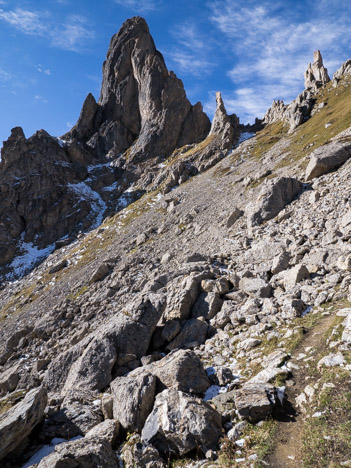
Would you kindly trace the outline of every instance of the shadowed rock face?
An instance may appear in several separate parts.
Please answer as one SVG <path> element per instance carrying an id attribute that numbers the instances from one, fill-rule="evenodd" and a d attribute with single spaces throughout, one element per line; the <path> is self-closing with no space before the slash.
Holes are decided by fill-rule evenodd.
<path id="1" fill-rule="evenodd" d="M 182 81 L 172 72 L 167 70 L 163 57 L 156 48 L 145 20 L 139 17 L 135 17 L 125 22 L 118 33 L 112 37 L 106 59 L 103 65 L 103 79 L 100 97 L 97 104 L 90 94 L 84 104 L 79 120 L 70 133 L 70 137 L 83 138 L 101 157 L 110 152 L 110 156 L 115 156 L 131 147 L 129 156 L 134 163 L 155 156 L 168 156 L 175 148 L 204 139 L 210 128 L 209 118 L 203 113 L 201 103 L 192 106 L 186 97 Z"/>

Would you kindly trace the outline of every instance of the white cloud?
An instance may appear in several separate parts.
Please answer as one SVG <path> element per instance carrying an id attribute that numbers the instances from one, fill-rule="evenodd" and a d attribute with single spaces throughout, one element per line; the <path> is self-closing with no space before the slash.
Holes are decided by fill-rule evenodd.
<path id="1" fill-rule="evenodd" d="M 162 3 L 162 1 L 158 0 L 114 0 L 115 2 L 116 3 L 124 7 L 141 13 L 143 12 L 147 12 L 152 11 L 160 7 Z"/>
<path id="2" fill-rule="evenodd" d="M 345 51 L 350 51 L 351 27 L 351 4 L 343 0 L 324 0 L 317 2 L 307 0 L 302 15 L 297 6 L 292 8 L 284 2 L 263 1 L 259 3 L 252 0 L 248 0 L 240 6 L 235 2 L 227 0 L 217 0 L 210 4 L 212 22 L 224 36 L 224 42 L 231 49 L 233 66 L 228 72 L 228 76 L 239 89 L 229 96 L 227 106 L 233 111 L 244 116 L 253 115 L 254 111 L 261 116 L 274 99 L 279 98 L 289 102 L 303 90 L 303 74 L 309 62 L 313 60 L 313 51 L 319 49 L 322 53 L 325 65 L 329 70 L 330 75 L 347 57 Z"/>
<path id="3" fill-rule="evenodd" d="M 44 104 L 48 103 L 48 100 L 43 97 L 40 95 L 35 95 L 34 98 L 35 101 L 37 102 L 46 103 Z"/>
<path id="4" fill-rule="evenodd" d="M 8 10 L 0 9 L 0 20 L 4 21 L 25 34 L 40 36 L 49 40 L 52 46 L 64 49 L 78 52 L 82 50 L 88 42 L 94 39 L 95 33 L 87 19 L 80 15 L 71 15 L 67 17 L 65 21 L 61 24 L 46 11 L 33 11 L 16 8 L 13 10 Z"/>
<path id="5" fill-rule="evenodd" d="M 0 81 L 10 81 L 12 77 L 11 74 L 0 68 Z"/>
<path id="6" fill-rule="evenodd" d="M 42 35 L 46 33 L 47 27 L 42 20 L 48 14 L 44 13 L 40 14 L 39 13 L 21 9 L 22 8 L 16 8 L 12 11 L 5 11 L 2 9 L 0 9 L 0 18 L 17 29 L 27 34 L 38 35 Z"/>
<path id="7" fill-rule="evenodd" d="M 44 69 L 46 68 L 41 65 L 41 64 L 37 64 L 35 68 L 41 73 L 43 73 L 49 76 L 50 74 L 51 76 L 51 70 L 49 69 Z"/>
<path id="8" fill-rule="evenodd" d="M 79 15 L 71 15 L 67 20 L 62 26 L 63 27 L 57 29 L 52 32 L 52 45 L 64 49 L 79 52 L 84 45 L 94 39 L 95 35 L 94 31 L 90 27 L 87 20 L 83 17 Z"/>
<path id="9" fill-rule="evenodd" d="M 176 68 L 184 74 L 189 74 L 198 77 L 209 75 L 213 69 L 214 65 L 214 61 L 211 52 L 211 47 L 206 40 L 206 38 L 203 34 L 199 32 L 194 23 L 186 22 L 175 27 L 171 32 L 177 43 L 177 44 L 167 55 L 176 66 Z"/>

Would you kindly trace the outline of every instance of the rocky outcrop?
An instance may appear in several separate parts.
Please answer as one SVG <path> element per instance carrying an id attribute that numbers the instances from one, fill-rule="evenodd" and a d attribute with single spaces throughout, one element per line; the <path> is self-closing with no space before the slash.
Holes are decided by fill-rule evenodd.
<path id="1" fill-rule="evenodd" d="M 24 440 L 28 437 L 36 426 L 42 421 L 47 401 L 47 394 L 45 388 L 42 387 L 35 389 L 28 392 L 23 400 L 10 409 L 0 417 L 0 460 L 13 451 L 22 444 Z"/>
<path id="2" fill-rule="evenodd" d="M 240 417 L 254 423 L 266 418 L 272 414 L 273 410 L 277 403 L 275 388 L 269 384 L 248 383 L 235 393 L 235 404 Z"/>
<path id="3" fill-rule="evenodd" d="M 210 406 L 198 398 L 192 397 L 174 389 L 164 391 L 156 397 L 155 405 L 152 412 L 147 419 L 142 432 L 142 440 L 153 445 L 159 452 L 167 454 L 182 455 L 186 454 L 194 449 L 200 449 L 204 455 L 208 449 L 215 449 L 221 434 L 221 417 L 219 413 Z"/>
<path id="4" fill-rule="evenodd" d="M 13 129 L 10 137 L 4 144 L 2 151 L 2 160 L 0 164 L 0 214 L 2 221 L 0 228 L 0 266 L 5 264 L 12 260 L 16 252 L 20 254 L 22 247 L 22 254 L 35 240 L 35 246 L 40 250 L 53 243 L 58 239 L 80 228 L 87 228 L 95 223 L 100 196 L 95 192 L 84 182 L 87 178 L 88 172 L 86 165 L 71 156 L 59 142 L 42 129 L 27 140 L 20 127 Z M 103 204 L 101 199 L 101 208 Z"/>
<path id="5" fill-rule="evenodd" d="M 351 74 L 351 60 L 349 59 L 341 65 L 341 67 L 334 73 L 333 78 L 333 86 L 335 87 L 339 84 L 343 77 Z"/>
<path id="6" fill-rule="evenodd" d="M 301 192 L 302 186 L 301 182 L 294 178 L 281 177 L 267 182 L 262 188 L 256 203 L 249 206 L 247 210 L 248 222 L 248 226 L 255 226 L 260 224 L 264 221 L 274 218 L 287 204 L 291 203 L 294 198 Z"/>
<path id="7" fill-rule="evenodd" d="M 118 468 L 119 465 L 118 460 L 109 443 L 104 440 L 95 440 L 91 438 L 84 438 L 73 441 L 57 445 L 52 453 L 39 462 L 38 468 L 114 468 Z"/>
<path id="8" fill-rule="evenodd" d="M 175 148 L 199 141 L 206 137 L 210 127 L 210 123 L 199 102 L 193 107 L 186 97 L 182 83 L 173 72 L 168 71 L 161 53 L 157 51 L 145 20 L 140 17 L 134 17 L 125 22 L 118 33 L 112 37 L 106 59 L 103 66 L 103 79 L 100 97 L 97 103 L 91 94 L 85 100 L 78 122 L 64 138 L 81 139 L 101 157 L 107 154 L 112 157 L 116 157 L 128 149 L 128 159 L 132 162 L 139 162 L 152 157 L 169 155 Z"/>
<path id="9" fill-rule="evenodd" d="M 337 169 L 347 161 L 351 156 L 351 143 L 346 141 L 336 140 L 325 145 L 321 146 L 310 155 L 310 161 L 306 169 L 305 178 L 308 181 L 314 178 L 328 173 Z"/>
<path id="10" fill-rule="evenodd" d="M 328 83 L 330 80 L 327 69 L 323 65 L 322 55 L 319 50 L 314 52 L 314 59 L 313 64 L 309 63 L 308 67 L 304 75 L 305 83 L 305 89 L 310 89 L 315 90 L 324 85 Z"/>
<path id="11" fill-rule="evenodd" d="M 312 65 L 310 63 L 307 70 L 304 75 L 305 79 L 305 90 L 293 101 L 289 105 L 285 105 L 283 101 L 279 100 L 274 100 L 272 105 L 267 111 L 262 122 L 265 124 L 271 124 L 280 121 L 286 122 L 289 127 L 288 132 L 290 133 L 294 131 L 297 127 L 310 118 L 316 99 L 314 95 L 318 89 L 326 84 L 330 81 L 327 70 L 323 65 L 322 57 L 318 49 L 314 54 L 314 61 Z"/>

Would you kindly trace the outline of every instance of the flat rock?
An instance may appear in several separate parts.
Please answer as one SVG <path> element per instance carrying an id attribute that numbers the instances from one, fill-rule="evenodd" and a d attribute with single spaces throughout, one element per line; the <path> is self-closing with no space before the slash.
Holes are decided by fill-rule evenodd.
<path id="1" fill-rule="evenodd" d="M 306 169 L 305 178 L 307 181 L 328 173 L 337 169 L 351 157 L 351 146 L 350 142 L 340 141 L 335 140 L 319 147 L 311 154 L 309 163 Z"/>
<path id="2" fill-rule="evenodd" d="M 52 453 L 39 462 L 38 468 L 118 468 L 119 466 L 117 458 L 110 445 L 107 441 L 99 440 L 95 440 L 91 438 L 84 438 L 73 441 L 57 445 Z"/>
<path id="3" fill-rule="evenodd" d="M 47 393 L 45 387 L 39 387 L 28 392 L 24 399 L 11 408 L 5 413 L 0 416 L 0 438 L 1 442 L 0 447 L 0 459 L 4 458 L 9 453 L 15 450 L 31 433 L 35 426 L 40 423 L 44 416 L 44 412 L 47 402 Z"/>
<path id="4" fill-rule="evenodd" d="M 271 384 L 257 383 L 248 383 L 235 393 L 235 404 L 240 417 L 247 420 L 252 423 L 255 423 L 266 418 L 272 414 L 273 410 L 277 403 L 275 388 Z"/>

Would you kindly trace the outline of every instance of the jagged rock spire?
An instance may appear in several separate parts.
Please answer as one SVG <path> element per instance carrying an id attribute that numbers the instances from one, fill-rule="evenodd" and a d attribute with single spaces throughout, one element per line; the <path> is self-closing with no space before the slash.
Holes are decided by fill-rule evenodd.
<path id="1" fill-rule="evenodd" d="M 327 69 L 323 65 L 322 55 L 319 50 L 314 52 L 314 62 L 309 64 L 307 69 L 304 75 L 305 81 L 305 89 L 318 88 L 324 85 L 330 81 Z"/>
<path id="2" fill-rule="evenodd" d="M 161 53 L 156 48 L 145 19 L 135 16 L 125 22 L 118 33 L 112 37 L 103 68 L 103 78 L 100 96 L 97 104 L 89 95 L 85 102 L 78 122 L 71 132 L 73 138 L 84 137 L 85 141 L 100 157 L 110 152 L 110 156 L 114 156 L 130 148 L 129 158 L 135 162 L 154 156 L 167 156 L 177 147 L 190 143 L 198 142 L 206 136 L 210 128 L 210 123 L 199 102 L 193 107 L 186 96 L 182 82 L 172 71 L 168 71 Z"/>
<path id="3" fill-rule="evenodd" d="M 215 135 L 219 137 L 223 140 L 223 145 L 226 141 L 229 145 L 233 145 L 234 140 L 238 138 L 240 133 L 239 128 L 239 121 L 238 117 L 234 114 L 229 116 L 226 111 L 221 94 L 221 92 L 216 92 L 216 111 L 211 126 L 210 135 Z"/>

